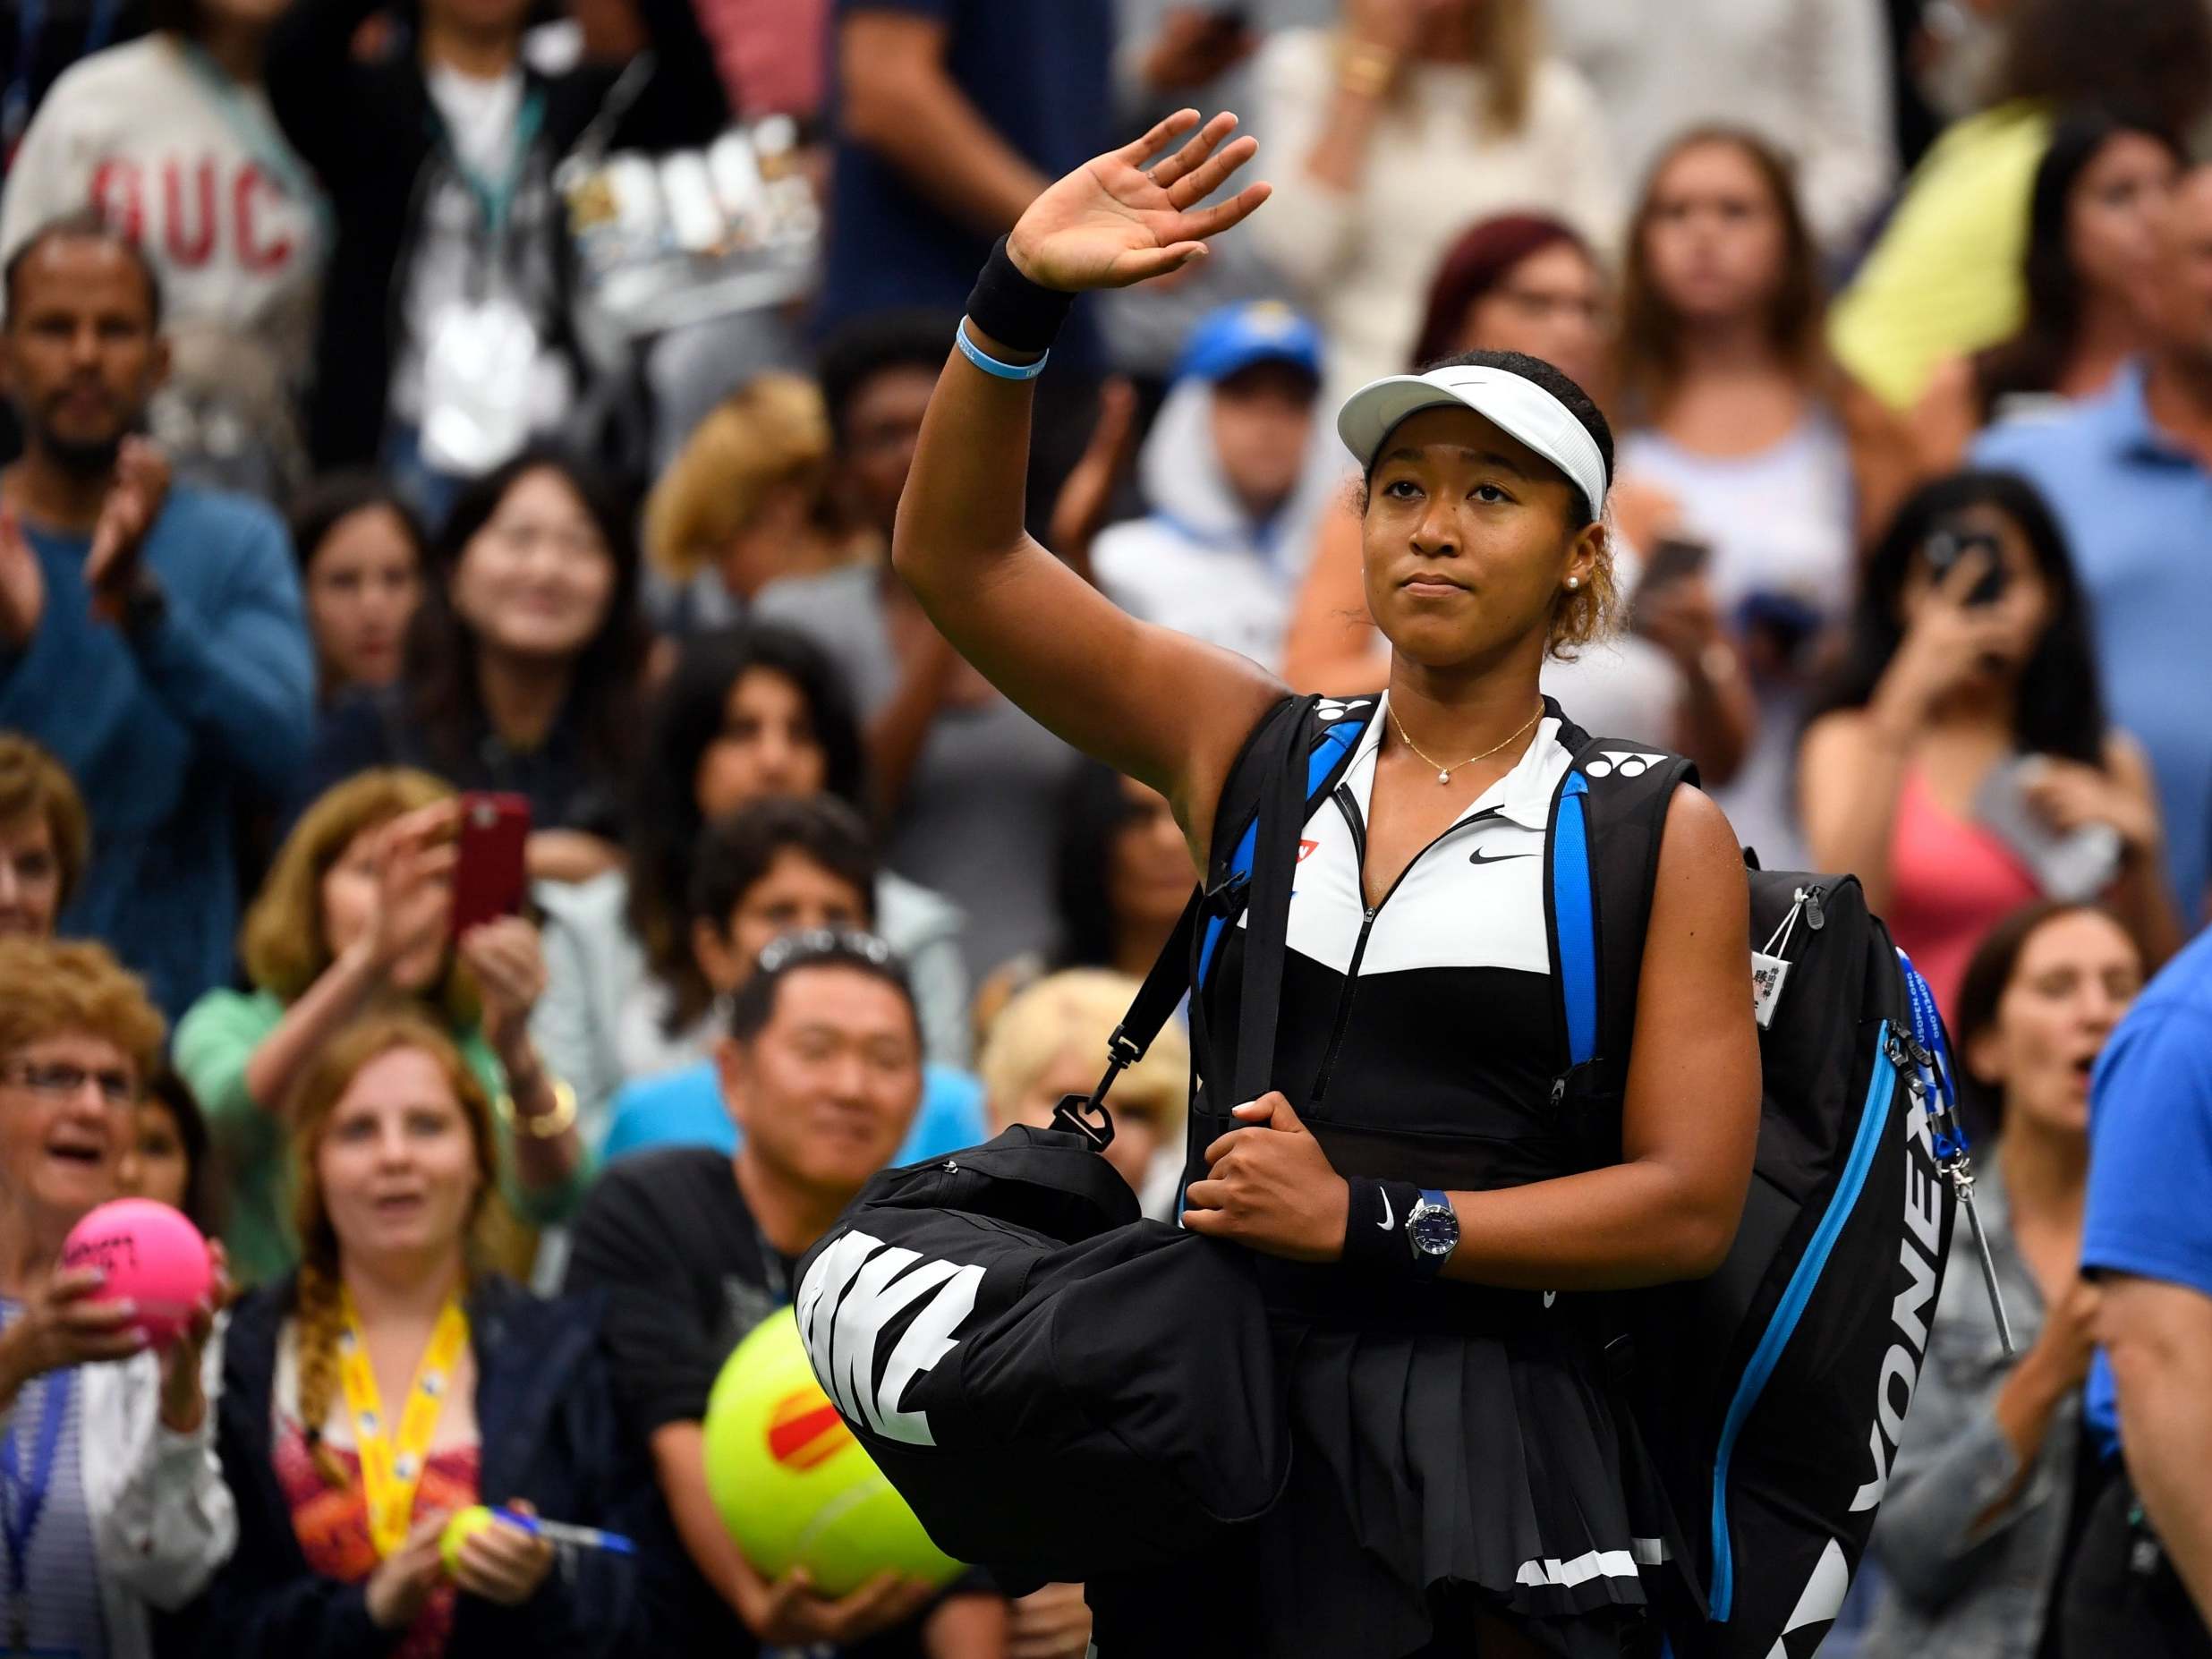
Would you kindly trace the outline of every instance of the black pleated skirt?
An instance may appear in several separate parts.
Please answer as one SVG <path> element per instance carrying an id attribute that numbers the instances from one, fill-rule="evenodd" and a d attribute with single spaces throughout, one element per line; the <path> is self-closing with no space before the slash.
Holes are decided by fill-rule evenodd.
<path id="1" fill-rule="evenodd" d="M 1660 1575 L 1674 1573 L 1680 1544 L 1655 1471 L 1608 1379 L 1591 1306 L 1583 1299 L 1421 1286 L 1420 1318 L 1400 1322 L 1371 1303 L 1361 1318 L 1287 1315 L 1281 1348 L 1289 1377 L 1294 1462 L 1284 1498 L 1215 1559 L 1090 1586 L 1100 1659 L 1158 1659 L 1180 1653 L 1307 1659 L 1475 1654 L 1474 1620 L 1487 1612 L 1563 1659 L 1619 1659 L 1658 1651 L 1658 1631 L 1647 1611 Z"/>

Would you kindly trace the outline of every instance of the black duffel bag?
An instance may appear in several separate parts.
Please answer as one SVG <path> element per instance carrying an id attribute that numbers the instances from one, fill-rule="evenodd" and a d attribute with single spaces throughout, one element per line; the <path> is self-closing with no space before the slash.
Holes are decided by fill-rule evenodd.
<path id="1" fill-rule="evenodd" d="M 1134 1193 L 1099 1153 L 1114 1131 L 1103 1099 L 1119 1071 L 1138 1059 L 1185 994 L 1206 898 L 1193 898 L 1110 1042 L 1107 1073 L 1091 1096 L 1064 1099 L 1051 1130 L 1016 1127 L 987 1144 L 932 1162 L 881 1172 L 799 1263 L 795 1314 L 817 1378 L 847 1425 L 948 1554 L 991 1568 L 1006 1583 L 1076 1581 L 1188 1561 L 1271 1510 L 1288 1481 L 1291 1458 L 1286 1384 L 1251 1251 L 1142 1219 Z M 1260 847 L 1250 900 L 1261 915 L 1287 915 L 1306 770 L 1287 763 L 1298 721 L 1266 721 L 1246 748 L 1259 777 L 1279 780 L 1252 809 Z M 1240 1010 L 1239 1100 L 1265 1092 L 1284 955 L 1280 927 L 1255 929 Z"/>
<path id="2" fill-rule="evenodd" d="M 800 1265 L 795 1314 L 818 1377 L 851 1429 L 948 1554 L 989 1566 L 1008 1581 L 1063 1581 L 1185 1560 L 1271 1508 L 1289 1475 L 1289 1429 L 1250 1253 L 1139 1217 L 1134 1195 L 1082 1132 L 1016 1127 L 987 1144 L 933 1162 L 881 1172 Z"/>

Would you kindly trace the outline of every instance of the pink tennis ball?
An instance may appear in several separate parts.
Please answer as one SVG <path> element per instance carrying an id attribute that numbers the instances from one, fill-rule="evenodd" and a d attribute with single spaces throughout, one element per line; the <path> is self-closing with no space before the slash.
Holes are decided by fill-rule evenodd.
<path id="1" fill-rule="evenodd" d="M 99 1205 L 82 1217 L 66 1238 L 61 1256 L 64 1268 L 99 1267 L 107 1276 L 93 1297 L 102 1300 L 129 1299 L 136 1304 L 138 1326 L 155 1347 L 166 1347 L 185 1329 L 199 1304 L 211 1292 L 214 1280 L 212 1260 L 206 1241 L 191 1222 L 177 1210 L 150 1199 L 125 1198 Z"/>

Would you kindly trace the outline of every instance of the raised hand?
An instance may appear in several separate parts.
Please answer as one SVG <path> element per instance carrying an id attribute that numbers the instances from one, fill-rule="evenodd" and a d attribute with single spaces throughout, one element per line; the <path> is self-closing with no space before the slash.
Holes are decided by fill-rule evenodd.
<path id="1" fill-rule="evenodd" d="M 1096 157 L 1057 182 L 1030 203 L 1008 236 L 1008 253 L 1023 276 L 1046 287 L 1072 292 L 1127 285 L 1175 270 L 1205 253 L 1204 239 L 1233 226 L 1259 207 L 1271 191 L 1265 183 L 1248 184 L 1230 200 L 1203 209 L 1199 205 L 1256 152 L 1257 141 L 1247 135 L 1224 142 L 1238 123 L 1234 114 L 1221 112 L 1198 130 L 1199 112 L 1187 108 L 1169 116 L 1131 144 Z M 1187 142 L 1147 170 L 1143 164 L 1187 133 Z"/>
<path id="2" fill-rule="evenodd" d="M 124 439 L 118 456 L 115 478 L 99 515 L 83 569 L 84 579 L 92 591 L 96 611 L 113 618 L 138 580 L 144 540 L 162 510 L 170 481 L 170 465 L 159 447 L 148 439 L 135 437 Z"/>

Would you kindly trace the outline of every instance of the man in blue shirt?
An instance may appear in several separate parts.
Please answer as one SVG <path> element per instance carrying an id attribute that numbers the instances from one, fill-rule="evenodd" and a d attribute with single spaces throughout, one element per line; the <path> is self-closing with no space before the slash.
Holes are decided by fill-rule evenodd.
<path id="1" fill-rule="evenodd" d="M 2144 744 L 2155 771 L 2165 823 L 2169 873 L 2191 926 L 2203 920 L 2212 850 L 2212 167 L 2199 167 L 2183 179 L 2164 234 L 2157 343 L 2145 358 L 2123 370 L 2108 390 L 2056 420 L 2012 421 L 1986 432 L 1972 449 L 1974 464 L 2018 472 L 2038 488 L 2063 527 L 2090 607 L 2098 659 L 2111 718 Z"/>
<path id="2" fill-rule="evenodd" d="M 24 456 L 0 476 L 0 726 L 32 736 L 67 766 L 85 796 L 95 831 L 91 864 L 61 928 L 103 938 L 149 985 L 172 1020 L 204 990 L 230 979 L 239 907 L 233 846 L 237 800 L 251 792 L 273 799 L 305 760 L 312 717 L 312 668 L 293 559 L 283 526 L 269 508 L 244 498 L 169 486 L 160 453 L 133 433 L 166 369 L 157 278 L 135 247 L 93 219 L 71 217 L 32 234 L 5 267 L 0 377 L 28 435 Z"/>
<path id="3" fill-rule="evenodd" d="M 2164 1555 L 2145 1552 L 2126 1515 L 2126 1487 L 2109 1493 L 2085 1531 L 2068 1595 L 2068 1625 L 2099 1652 L 2128 1652 L 2140 1659 L 2212 1650 L 2212 931 L 2203 932 L 2167 966 L 2140 997 L 2101 1054 L 2093 1080 L 2083 1271 L 2103 1285 L 2098 1329 L 2105 1346 L 2091 1371 L 2084 1409 L 2091 1432 L 2108 1452 L 2117 1442 L 2136 1497 Z"/>

